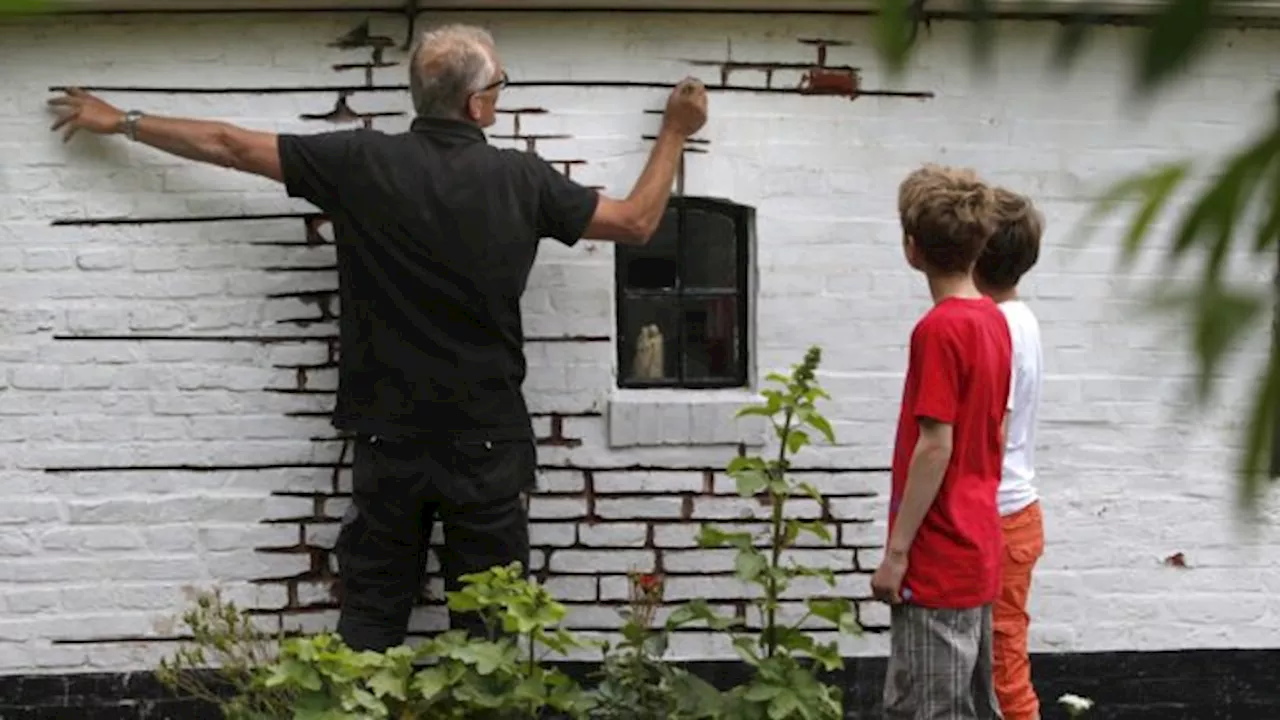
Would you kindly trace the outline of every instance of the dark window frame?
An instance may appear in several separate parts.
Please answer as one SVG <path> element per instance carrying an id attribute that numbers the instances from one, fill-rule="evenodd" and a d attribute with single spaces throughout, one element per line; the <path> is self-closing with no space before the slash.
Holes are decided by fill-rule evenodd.
<path id="1" fill-rule="evenodd" d="M 750 387 L 751 275 L 755 209 L 726 199 L 698 196 L 671 196 L 667 210 L 676 212 L 676 246 L 677 270 L 675 287 L 660 289 L 627 289 L 628 246 L 619 246 L 615 252 L 615 354 L 617 361 L 616 386 L 625 389 L 649 389 L 664 388 L 698 390 L 743 388 Z M 678 360 L 674 377 L 658 380 L 630 378 L 627 371 L 632 361 L 625 351 L 630 342 L 623 335 L 628 325 L 628 300 L 669 299 L 682 314 L 685 300 L 731 297 L 735 298 L 736 349 L 738 361 L 731 376 L 689 379 L 685 377 L 686 368 L 687 324 L 681 319 L 676 356 Z M 734 288 L 685 288 L 683 281 L 683 271 L 685 259 L 686 226 L 685 213 L 690 210 L 698 210 L 727 218 L 733 223 L 735 249 Z"/>

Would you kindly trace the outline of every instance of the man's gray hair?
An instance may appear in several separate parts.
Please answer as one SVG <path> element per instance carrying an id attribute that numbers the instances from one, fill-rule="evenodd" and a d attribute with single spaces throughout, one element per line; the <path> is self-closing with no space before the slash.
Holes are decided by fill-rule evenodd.
<path id="1" fill-rule="evenodd" d="M 416 114 L 421 117 L 465 118 L 464 109 L 468 97 L 491 83 L 497 70 L 494 55 L 495 44 L 491 34 L 479 27 L 455 24 L 439 27 L 422 33 L 417 39 L 410 56 L 410 90 Z"/>

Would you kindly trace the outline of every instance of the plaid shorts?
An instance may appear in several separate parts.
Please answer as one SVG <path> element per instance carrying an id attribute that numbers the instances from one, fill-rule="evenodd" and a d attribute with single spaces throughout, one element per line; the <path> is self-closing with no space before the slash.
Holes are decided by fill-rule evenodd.
<path id="1" fill-rule="evenodd" d="M 891 608 L 891 647 L 884 692 L 884 720 L 1002 720 L 992 680 L 992 610 L 990 606 L 963 610 L 927 608 L 903 604 Z"/>

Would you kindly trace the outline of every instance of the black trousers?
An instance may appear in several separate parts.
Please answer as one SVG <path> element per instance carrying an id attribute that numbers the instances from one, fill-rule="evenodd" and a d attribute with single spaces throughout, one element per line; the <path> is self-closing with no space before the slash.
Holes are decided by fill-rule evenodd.
<path id="1" fill-rule="evenodd" d="M 380 651 L 404 643 L 410 614 L 423 589 L 429 540 L 437 517 L 443 524 L 444 545 L 437 549 L 447 592 L 460 588 L 459 576 L 519 561 L 528 569 L 529 549 L 526 493 L 535 487 L 536 451 L 532 441 L 391 440 L 364 436 L 356 441 L 353 460 L 353 502 L 344 519 L 336 546 L 341 586 L 339 635 L 353 649 Z M 449 614 L 451 627 L 480 635 L 486 630 L 477 616 Z"/>

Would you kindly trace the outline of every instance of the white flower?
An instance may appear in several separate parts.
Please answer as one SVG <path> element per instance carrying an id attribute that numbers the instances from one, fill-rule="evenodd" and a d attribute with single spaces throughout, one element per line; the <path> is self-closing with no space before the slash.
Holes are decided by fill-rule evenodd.
<path id="1" fill-rule="evenodd" d="M 1094 704 L 1091 699 L 1068 693 L 1063 695 L 1058 699 L 1058 703 L 1064 706 L 1068 712 L 1073 717 L 1082 714 L 1090 710 Z"/>

